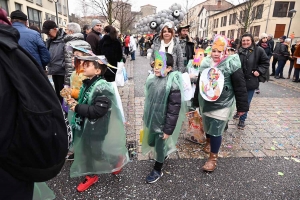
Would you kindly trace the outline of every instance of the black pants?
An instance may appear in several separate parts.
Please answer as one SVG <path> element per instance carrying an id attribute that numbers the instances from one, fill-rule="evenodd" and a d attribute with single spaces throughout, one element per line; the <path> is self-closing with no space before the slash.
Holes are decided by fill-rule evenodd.
<path id="1" fill-rule="evenodd" d="M 26 182 L 15 178 L 1 168 L 0 169 L 0 186 L 1 190 L 0 195 L 0 199 L 7 200 L 16 200 L 20 199 L 25 200 L 32 200 L 33 196 L 34 183 L 32 182 Z"/>
<path id="2" fill-rule="evenodd" d="M 60 75 L 52 75 L 52 77 L 54 84 L 54 86 L 58 99 L 59 97 L 60 103 L 62 103 L 63 97 L 60 96 L 60 92 L 64 87 L 64 76 Z"/>

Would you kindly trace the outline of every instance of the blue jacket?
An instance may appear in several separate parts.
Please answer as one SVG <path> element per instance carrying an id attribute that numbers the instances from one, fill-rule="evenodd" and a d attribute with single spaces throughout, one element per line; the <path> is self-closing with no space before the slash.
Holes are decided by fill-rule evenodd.
<path id="1" fill-rule="evenodd" d="M 44 68 L 50 61 L 50 54 L 46 47 L 46 46 L 42 39 L 40 34 L 36 31 L 32 30 L 28 28 L 23 24 L 19 22 L 14 22 L 12 26 L 18 30 L 20 34 L 20 38 L 18 42 L 19 45 L 27 51 L 30 55 L 34 57 L 38 64 Z"/>

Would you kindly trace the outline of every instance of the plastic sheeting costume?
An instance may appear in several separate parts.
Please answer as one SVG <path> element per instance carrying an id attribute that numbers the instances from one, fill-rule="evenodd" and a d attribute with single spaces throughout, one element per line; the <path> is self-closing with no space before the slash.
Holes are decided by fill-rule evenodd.
<path id="1" fill-rule="evenodd" d="M 181 74 L 180 72 L 170 72 L 167 76 L 163 77 L 158 77 L 153 74 L 149 75 L 146 82 L 145 90 L 145 94 L 144 119 L 144 135 L 142 145 L 142 150 L 143 154 L 148 154 L 151 150 L 154 154 L 154 157 L 157 162 L 163 163 L 166 156 L 175 151 L 176 151 L 176 145 L 180 131 L 185 116 L 186 110 L 185 105 L 182 97 L 181 99 L 181 107 L 175 129 L 168 139 L 164 140 L 162 138 L 163 133 L 164 135 L 163 129 L 165 125 L 168 103 L 168 98 L 171 91 L 176 90 L 180 90 L 181 95 L 183 98 L 183 88 Z M 162 68 L 162 72 L 166 66 L 165 62 L 164 57 L 155 52 L 156 57 L 155 62 L 162 62 L 164 67 Z"/>

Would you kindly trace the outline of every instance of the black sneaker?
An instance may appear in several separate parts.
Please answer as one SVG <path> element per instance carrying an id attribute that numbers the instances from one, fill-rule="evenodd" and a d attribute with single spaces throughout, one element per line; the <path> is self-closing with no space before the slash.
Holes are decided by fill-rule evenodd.
<path id="1" fill-rule="evenodd" d="M 239 119 L 238 128 L 239 129 L 244 130 L 245 126 L 245 122 L 240 120 Z"/>
<path id="2" fill-rule="evenodd" d="M 233 119 L 239 119 L 240 117 L 237 112 L 233 117 Z"/>
<path id="3" fill-rule="evenodd" d="M 68 156 L 67 156 L 66 160 L 68 160 L 73 161 L 74 159 L 74 154 L 75 153 L 71 154 Z"/>
<path id="4" fill-rule="evenodd" d="M 149 183 L 154 183 L 158 180 L 163 176 L 163 172 L 162 171 L 160 172 L 156 170 L 153 169 L 150 173 L 146 178 L 146 182 Z"/>
<path id="5" fill-rule="evenodd" d="M 270 76 L 275 76 L 275 73 L 271 73 Z"/>

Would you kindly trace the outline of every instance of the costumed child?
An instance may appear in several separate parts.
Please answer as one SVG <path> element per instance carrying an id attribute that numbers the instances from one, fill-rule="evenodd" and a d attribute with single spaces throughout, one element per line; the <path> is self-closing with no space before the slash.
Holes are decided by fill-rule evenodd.
<path id="1" fill-rule="evenodd" d="M 211 172 L 215 170 L 217 163 L 218 153 L 221 145 L 223 132 L 228 122 L 232 117 L 233 111 L 236 105 L 239 116 L 240 115 L 249 110 L 246 85 L 239 57 L 237 54 L 226 56 L 227 40 L 224 36 L 217 35 L 213 41 L 211 56 L 204 58 L 200 66 L 199 73 L 193 104 L 198 107 L 202 116 L 204 132 L 206 133 L 206 143 L 204 147 L 204 152 L 209 153 L 209 157 L 202 169 L 205 171 Z"/>
<path id="2" fill-rule="evenodd" d="M 96 174 L 109 173 L 117 174 L 129 160 L 126 144 L 125 130 L 123 125 L 121 112 L 118 106 L 113 85 L 110 83 L 105 81 L 103 76 L 107 69 L 108 64 L 105 56 L 82 56 L 76 58 L 83 61 L 83 75 L 87 77 L 83 82 L 83 84 L 80 90 L 78 101 L 73 98 L 66 99 L 71 110 L 74 111 L 71 122 L 74 138 L 73 147 L 74 145 L 74 161 L 70 170 L 70 176 L 73 177 L 85 176 L 85 180 L 78 185 L 77 189 L 80 193 L 84 191 L 99 180 Z"/>
<path id="3" fill-rule="evenodd" d="M 182 76 L 180 72 L 172 72 L 173 60 L 172 55 L 168 53 L 155 51 L 154 53 L 155 57 L 154 66 L 154 74 L 149 75 L 146 82 L 145 91 L 145 102 L 143 119 L 144 123 L 143 125 L 144 133 L 142 143 L 142 152 L 144 155 L 152 151 L 156 161 L 153 170 L 147 175 L 146 180 L 147 183 L 154 183 L 163 175 L 162 168 L 165 159 L 168 155 L 176 150 L 176 145 L 182 124 L 183 123 L 186 111 L 183 95 L 183 89 Z"/>

